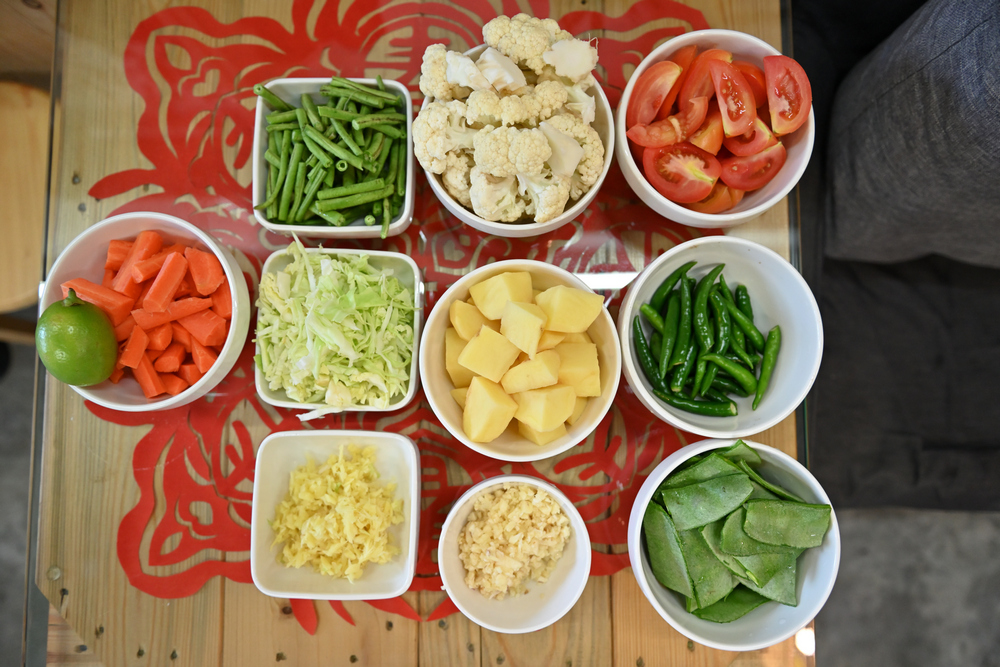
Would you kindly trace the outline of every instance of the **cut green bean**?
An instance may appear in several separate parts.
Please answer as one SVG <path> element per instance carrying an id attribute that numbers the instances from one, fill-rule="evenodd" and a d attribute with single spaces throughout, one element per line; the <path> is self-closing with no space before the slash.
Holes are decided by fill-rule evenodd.
<path id="1" fill-rule="evenodd" d="M 374 225 L 376 221 L 376 216 L 369 214 L 364 217 L 363 221 L 366 226 L 370 226 Z"/>
<path id="2" fill-rule="evenodd" d="M 378 157 L 375 161 L 375 167 L 374 172 L 377 174 L 381 174 L 391 151 L 391 147 L 393 143 L 393 139 L 386 137 L 383 141 L 382 147 Z"/>
<path id="3" fill-rule="evenodd" d="M 380 189 L 385 188 L 385 183 L 382 178 L 378 178 L 371 181 L 342 186 L 325 190 L 318 191 L 317 200 L 327 200 Z"/>
<path id="4" fill-rule="evenodd" d="M 396 101 L 396 95 L 387 91 L 382 91 L 364 84 L 345 78 L 335 76 L 331 78 L 330 86 L 350 88 L 381 99 L 392 101 Z"/>
<path id="5" fill-rule="evenodd" d="M 402 197 L 406 191 L 407 170 L 409 159 L 409 150 L 406 140 L 396 145 L 399 151 L 399 158 L 397 162 L 396 183 L 395 192 Z"/>
<path id="6" fill-rule="evenodd" d="M 336 119 L 332 119 L 331 122 L 337 134 L 344 142 L 353 154 L 357 156 L 361 156 L 362 152 L 361 148 L 342 123 Z"/>
<path id="7" fill-rule="evenodd" d="M 262 84 L 256 84 L 253 88 L 255 94 L 262 98 L 274 109 L 280 111 L 287 111 L 293 109 L 290 105 L 279 98 Z"/>
<path id="8" fill-rule="evenodd" d="M 348 222 L 343 214 L 338 211 L 323 211 L 319 210 L 314 201 L 314 203 L 309 210 L 333 226 L 344 226 Z"/>
<path id="9" fill-rule="evenodd" d="M 371 162 L 372 160 L 372 170 L 374 171 L 375 162 L 381 153 L 385 140 L 385 135 L 380 133 L 376 133 L 368 145 L 366 151 L 366 155 Z"/>
<path id="10" fill-rule="evenodd" d="M 380 114 L 372 114 L 365 116 L 361 116 L 352 120 L 351 124 L 354 129 L 361 129 L 373 125 L 381 124 L 392 125 L 405 122 L 406 116 L 400 113 L 384 113 Z"/>
<path id="11" fill-rule="evenodd" d="M 384 198 L 391 195 L 394 187 L 390 185 L 382 189 L 350 195 L 333 199 L 328 199 L 317 203 L 318 207 L 324 211 L 345 209 L 362 204 L 367 204 Z"/>
<path id="12" fill-rule="evenodd" d="M 341 159 L 345 160 L 352 166 L 358 169 L 363 168 L 364 162 L 359 157 L 348 150 L 332 142 L 325 136 L 310 126 L 305 129 L 304 136 L 308 136 L 319 145 L 323 149 Z"/>
<path id="13" fill-rule="evenodd" d="M 381 76 L 382 75 L 376 74 L 376 78 L 377 86 L 379 90 L 384 92 L 386 91 L 386 87 Z"/>
<path id="14" fill-rule="evenodd" d="M 326 152 L 321 149 L 308 135 L 302 135 L 303 142 L 312 155 L 322 164 L 324 168 L 329 168 L 333 165 L 333 161 Z"/>
<path id="15" fill-rule="evenodd" d="M 321 187 L 327 171 L 321 170 L 313 179 L 309 180 L 304 196 L 295 216 L 295 221 L 300 222 L 304 220 L 307 212 L 315 199 L 316 194 Z"/>
<path id="16" fill-rule="evenodd" d="M 300 97 L 302 103 L 302 107 L 305 111 L 308 117 L 310 124 L 319 131 L 323 131 L 325 129 L 325 125 L 318 112 L 318 108 L 312 98 L 309 94 L 303 93 Z"/>
<path id="17" fill-rule="evenodd" d="M 292 224 L 295 220 L 296 215 L 305 193 L 306 177 L 306 165 L 300 162 L 297 169 L 296 173 L 295 192 L 293 201 L 289 210 L 289 214 L 285 221 Z"/>
<path id="18" fill-rule="evenodd" d="M 282 191 L 279 205 L 278 216 L 279 220 L 287 220 L 289 209 L 293 198 L 298 167 L 304 148 L 304 144 L 300 143 L 295 143 L 293 148 Z"/>
<path id="19" fill-rule="evenodd" d="M 293 109 L 287 111 L 276 111 L 272 112 L 266 116 L 267 121 L 272 124 L 275 124 L 291 122 L 296 122 L 295 110 Z"/>
<path id="20" fill-rule="evenodd" d="M 298 122 L 284 122 L 286 123 L 269 124 L 266 129 L 267 132 L 275 132 L 287 130 L 293 130 L 299 128 Z"/>
<path id="21" fill-rule="evenodd" d="M 281 162 L 280 157 L 273 152 L 273 151 L 269 149 L 264 153 L 264 157 L 267 162 L 277 168 L 280 168 Z"/>
<path id="22" fill-rule="evenodd" d="M 375 132 L 379 132 L 394 139 L 399 139 L 406 136 L 405 128 L 399 128 L 394 126 L 379 124 L 367 127 L 367 129 Z"/>
<path id="23" fill-rule="evenodd" d="M 382 214 L 382 224 L 380 232 L 380 238 L 384 239 L 387 237 L 392 218 L 391 204 L 388 198 L 384 198 L 382 204 L 383 211 Z"/>

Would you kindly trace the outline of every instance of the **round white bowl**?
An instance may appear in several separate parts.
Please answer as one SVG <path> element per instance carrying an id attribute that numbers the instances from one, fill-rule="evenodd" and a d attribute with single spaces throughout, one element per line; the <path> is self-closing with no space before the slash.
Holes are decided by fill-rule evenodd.
<path id="1" fill-rule="evenodd" d="M 649 264 L 630 286 L 620 309 L 618 325 L 622 345 L 624 374 L 629 385 L 643 404 L 660 419 L 680 429 L 707 437 L 743 437 L 764 431 L 787 417 L 805 398 L 817 375 L 823 352 L 823 330 L 821 316 L 813 294 L 799 272 L 779 255 L 764 246 L 734 237 L 715 236 L 695 239 L 676 246 Z M 765 336 L 774 325 L 781 325 L 782 341 L 777 363 L 768 388 L 756 410 L 751 409 L 753 397 L 742 398 L 731 396 L 738 406 L 738 415 L 731 417 L 712 417 L 689 413 L 667 405 L 655 397 L 638 361 L 632 340 L 632 322 L 641 305 L 648 302 L 661 282 L 677 268 L 691 260 L 699 262 L 687 275 L 699 279 L 720 263 L 726 264 L 723 274 L 732 290 L 741 283 L 747 286 L 753 304 L 755 324 Z M 647 341 L 653 332 L 652 327 L 640 316 Z"/>
<path id="2" fill-rule="evenodd" d="M 739 619 L 728 623 L 716 623 L 700 619 L 686 610 L 681 596 L 662 586 L 653 575 L 642 538 L 642 523 L 645 510 L 663 480 L 686 460 L 697 454 L 733 445 L 734 440 L 707 440 L 684 447 L 663 460 L 652 472 L 640 488 L 630 515 L 628 534 L 629 555 L 634 575 L 642 591 L 659 615 L 681 634 L 703 645 L 722 650 L 737 651 L 758 650 L 785 640 L 807 625 L 821 609 L 832 591 L 839 568 L 841 548 L 839 528 L 835 512 L 831 512 L 831 525 L 820 547 L 805 550 L 798 560 L 797 577 L 798 606 L 792 607 L 775 602 L 768 602 Z M 810 472 L 793 458 L 773 448 L 753 442 L 746 442 L 760 454 L 763 464 L 757 469 L 763 477 L 780 485 L 811 503 L 830 504 L 828 496 Z"/>
<path id="3" fill-rule="evenodd" d="M 446 209 L 464 223 L 480 231 L 501 237 L 516 238 L 532 237 L 555 230 L 580 216 L 593 200 L 607 175 L 610 168 L 615 147 L 615 131 L 610 103 L 599 83 L 588 92 L 596 97 L 596 109 L 595 120 L 592 126 L 599 134 L 605 149 L 603 169 L 598 179 L 588 192 L 570 206 L 559 216 L 543 223 L 510 223 L 489 221 L 477 215 L 471 210 L 466 208 L 450 195 L 442 183 L 439 175 L 423 170 L 436 197 Z M 486 45 L 482 44 L 464 53 L 475 59 L 485 50 Z M 425 97 L 421 109 L 434 99 Z"/>
<path id="4" fill-rule="evenodd" d="M 532 477 L 517 475 L 501 475 L 480 482 L 463 494 L 451 509 L 442 527 L 438 547 L 438 563 L 443 585 L 451 599 L 465 616 L 482 627 L 499 633 L 518 634 L 540 630 L 556 622 L 570 610 L 582 594 L 589 578 L 591 565 L 591 547 L 588 529 L 579 512 L 564 494 L 551 484 Z M 466 571 L 459 555 L 458 538 L 476 499 L 484 493 L 493 490 L 506 483 L 530 485 L 548 492 L 559 504 L 569 518 L 572 533 L 562 555 L 549 579 L 545 583 L 529 582 L 527 594 L 492 601 L 465 584 Z"/>
<path id="5" fill-rule="evenodd" d="M 166 243 L 183 242 L 210 251 L 219 259 L 230 285 L 233 303 L 229 334 L 215 364 L 198 382 L 175 396 L 146 399 L 136 380 L 123 378 L 117 385 L 107 381 L 92 386 L 71 388 L 86 399 L 105 407 L 126 412 L 137 412 L 170 409 L 187 404 L 207 394 L 228 374 L 240 356 L 247 336 L 251 309 L 248 289 L 241 270 L 232 255 L 210 235 L 189 223 L 169 215 L 152 212 L 133 212 L 110 217 L 86 229 L 65 248 L 49 271 L 40 299 L 39 312 L 62 298 L 61 283 L 79 277 L 101 284 L 108 245 L 112 239 L 134 239 L 141 230 L 159 231 Z"/>
<path id="6" fill-rule="evenodd" d="M 579 420 L 567 429 L 567 434 L 543 446 L 539 446 L 518 434 L 515 419 L 504 433 L 490 443 L 475 443 L 466 436 L 463 425 L 463 412 L 449 392 L 454 388 L 445 366 L 445 333 L 450 324 L 449 308 L 454 300 L 467 300 L 470 287 L 497 274 L 513 271 L 526 271 L 532 274 L 533 284 L 543 290 L 560 284 L 592 292 L 574 275 L 556 266 L 532 260 L 506 260 L 481 267 L 460 278 L 440 297 L 427 318 L 420 342 L 419 359 L 420 380 L 432 410 L 449 432 L 467 447 L 489 457 L 507 461 L 538 461 L 561 453 L 581 442 L 592 433 L 610 408 L 617 391 L 621 370 L 621 352 L 614 324 L 605 307 L 587 332 L 596 345 L 601 373 L 601 395 L 590 399 Z"/>
<path id="7" fill-rule="evenodd" d="M 654 64 L 664 60 L 681 48 L 694 44 L 699 47 L 699 51 L 710 48 L 720 48 L 732 52 L 735 58 L 753 63 L 763 68 L 763 57 L 782 53 L 765 42 L 749 34 L 728 30 L 712 29 L 685 33 L 666 42 L 652 51 L 639 65 L 631 76 L 618 105 L 615 120 L 615 132 L 619 139 L 616 148 L 616 155 L 625 179 L 640 199 L 660 215 L 689 226 L 701 228 L 724 228 L 738 225 L 757 217 L 778 203 L 794 188 L 808 165 L 815 138 L 815 120 L 812 108 L 806 122 L 795 132 L 780 139 L 787 149 L 787 160 L 777 175 L 764 187 L 746 194 L 739 204 L 726 212 L 714 214 L 699 213 L 665 198 L 647 181 L 641 164 L 635 164 L 626 135 L 625 112 L 635 83 L 644 71 Z"/>

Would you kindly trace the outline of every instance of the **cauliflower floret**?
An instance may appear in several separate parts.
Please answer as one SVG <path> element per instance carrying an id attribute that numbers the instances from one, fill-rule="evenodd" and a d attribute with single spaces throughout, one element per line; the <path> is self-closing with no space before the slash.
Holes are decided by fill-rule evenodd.
<path id="1" fill-rule="evenodd" d="M 543 172 L 545 162 L 551 157 L 551 149 L 547 138 L 541 130 L 486 126 L 476 134 L 473 141 L 474 151 L 474 161 L 478 169 L 497 178 L 513 177 L 519 173 L 536 174 Z"/>
<path id="2" fill-rule="evenodd" d="M 542 55 L 542 59 L 545 63 L 554 67 L 556 74 L 569 79 L 573 82 L 578 82 L 587 77 L 596 66 L 598 61 L 598 50 L 587 41 L 576 39 L 568 39 L 556 42 Z"/>
<path id="3" fill-rule="evenodd" d="M 567 101 L 565 108 L 577 115 L 587 124 L 592 124 L 596 117 L 596 102 L 595 97 L 585 92 L 598 85 L 596 80 L 591 73 L 575 84 L 570 86 L 566 86 L 567 96 Z"/>
<path id="4" fill-rule="evenodd" d="M 603 170 L 605 150 L 598 132 L 576 115 L 566 113 L 553 116 L 547 121 L 552 127 L 573 137 L 583 148 L 584 154 L 571 179 L 571 198 L 575 200 L 587 192 L 596 182 Z"/>
<path id="5" fill-rule="evenodd" d="M 515 62 L 492 47 L 488 47 L 475 63 L 477 67 L 497 92 L 516 93 L 526 86 L 526 77 Z"/>
<path id="6" fill-rule="evenodd" d="M 465 207 L 472 207 L 470 194 L 471 183 L 470 178 L 470 170 L 474 165 L 471 154 L 465 152 L 449 152 L 446 161 L 447 166 L 441 176 L 442 183 L 448 192 Z"/>
<path id="7" fill-rule="evenodd" d="M 477 166 L 471 169 L 470 174 L 471 187 L 469 192 L 474 212 L 481 217 L 489 221 L 515 222 L 523 216 L 525 211 L 525 202 L 518 198 L 518 181 L 512 176 L 501 178 L 494 177 Z"/>
<path id="8" fill-rule="evenodd" d="M 541 82 L 526 94 L 509 96 L 500 98 L 501 120 L 504 125 L 512 125 L 525 124 L 534 126 L 540 121 L 548 119 L 553 113 L 564 105 L 568 99 L 568 91 L 564 85 L 555 81 Z"/>
<path id="9" fill-rule="evenodd" d="M 553 127 L 550 123 L 544 121 L 538 126 L 549 142 L 552 153 L 548 163 L 554 174 L 571 178 L 583 157 L 584 150 L 573 137 Z"/>
<path id="10" fill-rule="evenodd" d="M 423 108 L 412 124 L 414 152 L 422 167 L 434 173 L 441 174 L 447 167 L 447 153 L 454 151 L 472 149 L 474 140 L 478 131 L 465 125 L 466 104 L 458 99 L 446 102 L 434 101 Z"/>
<path id="11" fill-rule="evenodd" d="M 541 223 L 549 221 L 563 213 L 570 195 L 570 178 L 549 173 L 535 175 L 517 174 L 519 196 L 528 200 L 524 213 L 534 216 L 535 222 Z"/>
<path id="12" fill-rule="evenodd" d="M 469 88 L 465 88 L 449 83 L 447 75 L 447 50 L 444 44 L 431 44 L 426 49 L 423 55 L 419 85 L 421 91 L 424 95 L 442 101 L 465 98 L 471 92 Z"/>
<path id="13" fill-rule="evenodd" d="M 545 63 L 541 56 L 557 41 L 573 39 L 571 33 L 560 29 L 557 22 L 552 19 L 539 19 L 520 12 L 512 17 L 498 16 L 483 26 L 483 38 L 487 45 L 496 49 L 522 66 L 539 73 L 543 70 Z"/>
<path id="14" fill-rule="evenodd" d="M 501 106 L 500 97 L 491 90 L 472 91 L 467 101 L 466 121 L 469 125 L 478 126 L 488 125 L 497 126 L 501 125 Z"/>
<path id="15" fill-rule="evenodd" d="M 474 90 L 492 90 L 492 85 L 479 69 L 474 61 L 466 55 L 453 51 L 447 51 L 446 56 L 446 77 L 448 82 L 453 85 Z"/>

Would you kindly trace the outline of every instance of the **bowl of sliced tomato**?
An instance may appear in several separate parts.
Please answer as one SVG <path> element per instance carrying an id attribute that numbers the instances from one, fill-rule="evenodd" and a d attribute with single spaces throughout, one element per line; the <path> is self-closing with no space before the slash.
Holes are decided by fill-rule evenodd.
<path id="1" fill-rule="evenodd" d="M 728 30 L 693 31 L 673 39 L 656 48 L 639 64 L 624 91 L 616 113 L 616 154 L 625 179 L 643 202 L 665 217 L 693 227 L 718 228 L 739 225 L 764 213 L 786 196 L 797 183 L 808 165 L 816 133 L 810 83 L 801 65 L 752 35 Z"/>

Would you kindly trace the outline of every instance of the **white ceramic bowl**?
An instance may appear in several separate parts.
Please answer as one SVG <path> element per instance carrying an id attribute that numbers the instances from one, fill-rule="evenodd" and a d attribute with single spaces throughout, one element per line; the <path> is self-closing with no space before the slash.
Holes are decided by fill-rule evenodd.
<path id="1" fill-rule="evenodd" d="M 248 330 L 251 310 L 248 289 L 242 271 L 229 251 L 210 235 L 189 223 L 169 215 L 151 212 L 133 212 L 110 217 L 86 229 L 65 248 L 50 270 L 42 290 L 39 307 L 41 312 L 54 302 L 62 299 L 61 283 L 80 277 L 101 284 L 109 241 L 119 239 L 134 239 L 140 231 L 151 230 L 160 233 L 166 243 L 183 242 L 211 252 L 219 259 L 231 288 L 233 303 L 229 334 L 215 364 L 198 382 L 177 395 L 147 399 L 134 379 L 125 377 L 117 384 L 106 381 L 96 385 L 84 387 L 71 386 L 75 391 L 86 399 L 108 408 L 126 412 L 138 412 L 170 409 L 187 404 L 207 394 L 229 373 L 242 352 Z"/>
<path id="2" fill-rule="evenodd" d="M 424 288 L 419 268 L 413 259 L 402 253 L 341 248 L 305 248 L 306 253 L 333 256 L 349 256 L 368 255 L 369 265 L 384 272 L 391 271 L 404 287 L 408 288 L 413 296 L 414 312 L 414 352 L 412 356 L 409 370 L 410 384 L 405 395 L 397 398 L 385 408 L 363 405 L 358 405 L 342 410 L 346 412 L 386 412 L 400 409 L 411 402 L 416 394 L 419 382 L 417 352 L 420 340 L 423 311 L 423 300 Z M 304 410 L 316 410 L 330 408 L 324 403 L 304 403 L 290 399 L 285 391 L 270 389 L 261 369 L 254 364 L 255 384 L 259 398 L 272 405 L 284 408 Z M 291 262 L 285 250 L 279 250 L 269 256 L 262 267 L 262 277 L 269 273 L 278 273 Z M 259 355 L 260 350 L 258 344 L 256 350 Z"/>
<path id="3" fill-rule="evenodd" d="M 564 494 L 551 484 L 532 477 L 520 475 L 501 475 L 478 483 L 461 496 L 451 509 L 442 527 L 438 547 L 438 562 L 444 588 L 451 599 L 465 616 L 482 627 L 499 633 L 518 634 L 536 631 L 555 623 L 572 608 L 581 595 L 589 579 L 591 564 L 591 547 L 588 529 L 579 512 Z M 570 520 L 572 534 L 550 578 L 544 583 L 528 583 L 528 593 L 492 601 L 465 584 L 466 571 L 459 556 L 458 539 L 477 498 L 487 492 L 496 490 L 505 483 L 530 485 L 548 492 L 559 504 Z"/>
<path id="4" fill-rule="evenodd" d="M 778 174 L 763 188 L 746 194 L 737 206 L 723 213 L 713 214 L 699 213 L 667 199 L 647 182 L 641 165 L 634 161 L 626 135 L 625 112 L 635 83 L 643 72 L 652 65 L 666 59 L 681 48 L 695 44 L 701 49 L 720 48 L 733 52 L 735 58 L 753 63 L 763 68 L 763 57 L 782 54 L 765 42 L 749 34 L 729 30 L 711 29 L 689 32 L 669 40 L 652 51 L 639 65 L 631 76 L 618 105 L 615 120 L 615 132 L 619 139 L 616 148 L 617 159 L 627 182 L 642 201 L 662 216 L 689 226 L 703 228 L 724 228 L 739 225 L 760 215 L 782 200 L 796 185 L 808 165 L 815 137 L 815 121 L 812 109 L 806 122 L 795 132 L 781 139 L 787 149 L 787 160 Z"/>
<path id="5" fill-rule="evenodd" d="M 421 484 L 418 447 L 408 438 L 394 433 L 346 430 L 342 431 L 290 431 L 271 434 L 260 445 L 256 458 L 252 507 L 250 557 L 252 579 L 260 591 L 272 597 L 333 600 L 366 600 L 396 597 L 408 589 L 414 577 L 419 529 Z M 339 452 L 341 446 L 352 444 L 376 449 L 375 465 L 383 484 L 396 483 L 395 498 L 403 500 L 403 523 L 389 527 L 390 542 L 400 548 L 400 553 L 384 564 L 367 564 L 361 577 L 353 583 L 318 573 L 310 565 L 299 568 L 287 567 L 276 561 L 283 545 L 273 545 L 274 533 L 269 524 L 274 518 L 275 510 L 288 493 L 290 473 L 311 459 L 318 465 Z"/>
<path id="6" fill-rule="evenodd" d="M 738 651 L 758 650 L 785 640 L 809 623 L 821 609 L 832 591 L 839 568 L 841 545 L 836 513 L 831 512 L 831 525 L 821 545 L 804 551 L 798 560 L 797 575 L 798 606 L 792 607 L 775 602 L 768 602 L 745 616 L 729 623 L 715 623 L 703 620 L 686 611 L 681 596 L 659 584 L 652 572 L 642 537 L 642 522 L 645 509 L 662 481 L 685 461 L 693 456 L 710 450 L 731 446 L 735 440 L 706 440 L 682 448 L 665 459 L 653 470 L 640 488 L 630 515 L 628 534 L 629 556 L 637 582 L 650 603 L 663 619 L 679 632 L 698 643 L 721 650 Z M 763 464 L 757 469 L 763 478 L 776 483 L 811 503 L 830 504 L 829 498 L 813 475 L 793 458 L 773 448 L 752 442 L 746 442 L 760 454 Z"/>
<path id="7" fill-rule="evenodd" d="M 342 227 L 323 225 L 290 225 L 269 222 L 262 211 L 254 209 L 254 217 L 264 227 L 270 231 L 286 235 L 296 234 L 300 237 L 325 238 L 380 238 L 380 223 L 368 227 L 359 220 Z M 412 131 L 412 98 L 406 86 L 394 80 L 382 79 L 387 89 L 404 96 L 407 134 L 407 153 L 406 190 L 401 210 L 391 221 L 387 236 L 393 236 L 403 233 L 411 223 L 414 207 L 414 186 Z M 255 207 L 265 200 L 268 164 L 264 157 L 268 144 L 266 115 L 274 111 L 258 96 L 255 113 L 252 177 L 252 202 Z M 319 94 L 320 87 L 329 83 L 330 78 L 281 78 L 268 83 L 264 86 L 279 98 L 295 107 L 301 106 L 300 95 L 307 92 L 317 104 L 326 104 L 329 99 Z M 374 87 L 377 83 L 376 79 L 352 78 L 350 80 Z"/>
<path id="8" fill-rule="evenodd" d="M 624 369 L 626 380 L 642 403 L 659 418 L 683 430 L 708 437 L 743 437 L 764 431 L 787 417 L 805 398 L 817 375 L 823 352 L 823 330 L 821 316 L 815 299 L 804 279 L 786 260 L 762 245 L 734 237 L 714 236 L 695 239 L 676 246 L 649 264 L 630 286 L 620 308 L 618 326 L 622 345 Z M 777 363 L 768 388 L 756 410 L 751 409 L 752 397 L 743 398 L 731 396 L 738 406 L 738 415 L 733 417 L 712 417 L 693 414 L 664 404 L 652 394 L 652 389 L 638 362 L 632 339 L 632 322 L 641 305 L 648 302 L 661 282 L 677 268 L 689 261 L 699 262 L 687 275 L 699 279 L 720 263 L 726 264 L 723 274 L 731 290 L 742 284 L 747 285 L 754 310 L 754 323 L 765 336 L 774 325 L 781 325 L 782 341 Z M 653 328 L 640 316 L 648 342 Z"/>
<path id="9" fill-rule="evenodd" d="M 564 285 L 588 291 L 592 291 L 575 276 L 556 266 L 532 260 L 506 260 L 481 267 L 460 278 L 438 300 L 428 317 L 421 342 L 420 357 L 420 374 L 426 397 L 434 413 L 451 434 L 469 448 L 492 458 L 508 461 L 537 461 L 559 454 L 579 443 L 592 433 L 610 408 L 617 391 L 621 368 L 621 356 L 616 329 L 605 307 L 587 332 L 596 345 L 601 373 L 601 395 L 590 399 L 580 419 L 567 429 L 567 434 L 543 446 L 539 446 L 518 434 L 515 419 L 505 432 L 490 443 L 475 443 L 466 436 L 463 426 L 463 412 L 449 392 L 454 388 L 445 366 L 445 333 L 450 324 L 449 308 L 454 300 L 467 300 L 471 286 L 498 274 L 511 271 L 527 271 L 531 273 L 535 287 L 542 290 L 558 285 Z"/>
<path id="10" fill-rule="evenodd" d="M 600 176 L 591 189 L 578 200 L 567 202 L 570 204 L 563 214 L 543 223 L 509 223 L 489 221 L 477 215 L 471 210 L 466 208 L 450 195 L 442 183 L 439 175 L 424 170 L 431 188 L 438 199 L 446 209 L 464 223 L 480 231 L 501 237 L 516 238 L 532 237 L 555 230 L 580 216 L 593 200 L 607 175 L 611 164 L 615 146 L 615 131 L 610 103 L 599 83 L 595 88 L 587 92 L 596 97 L 596 109 L 595 120 L 592 126 L 599 134 L 605 149 L 604 165 Z M 464 53 L 475 59 L 485 50 L 486 46 L 482 44 Z M 421 108 L 431 102 L 434 98 L 425 98 Z"/>

